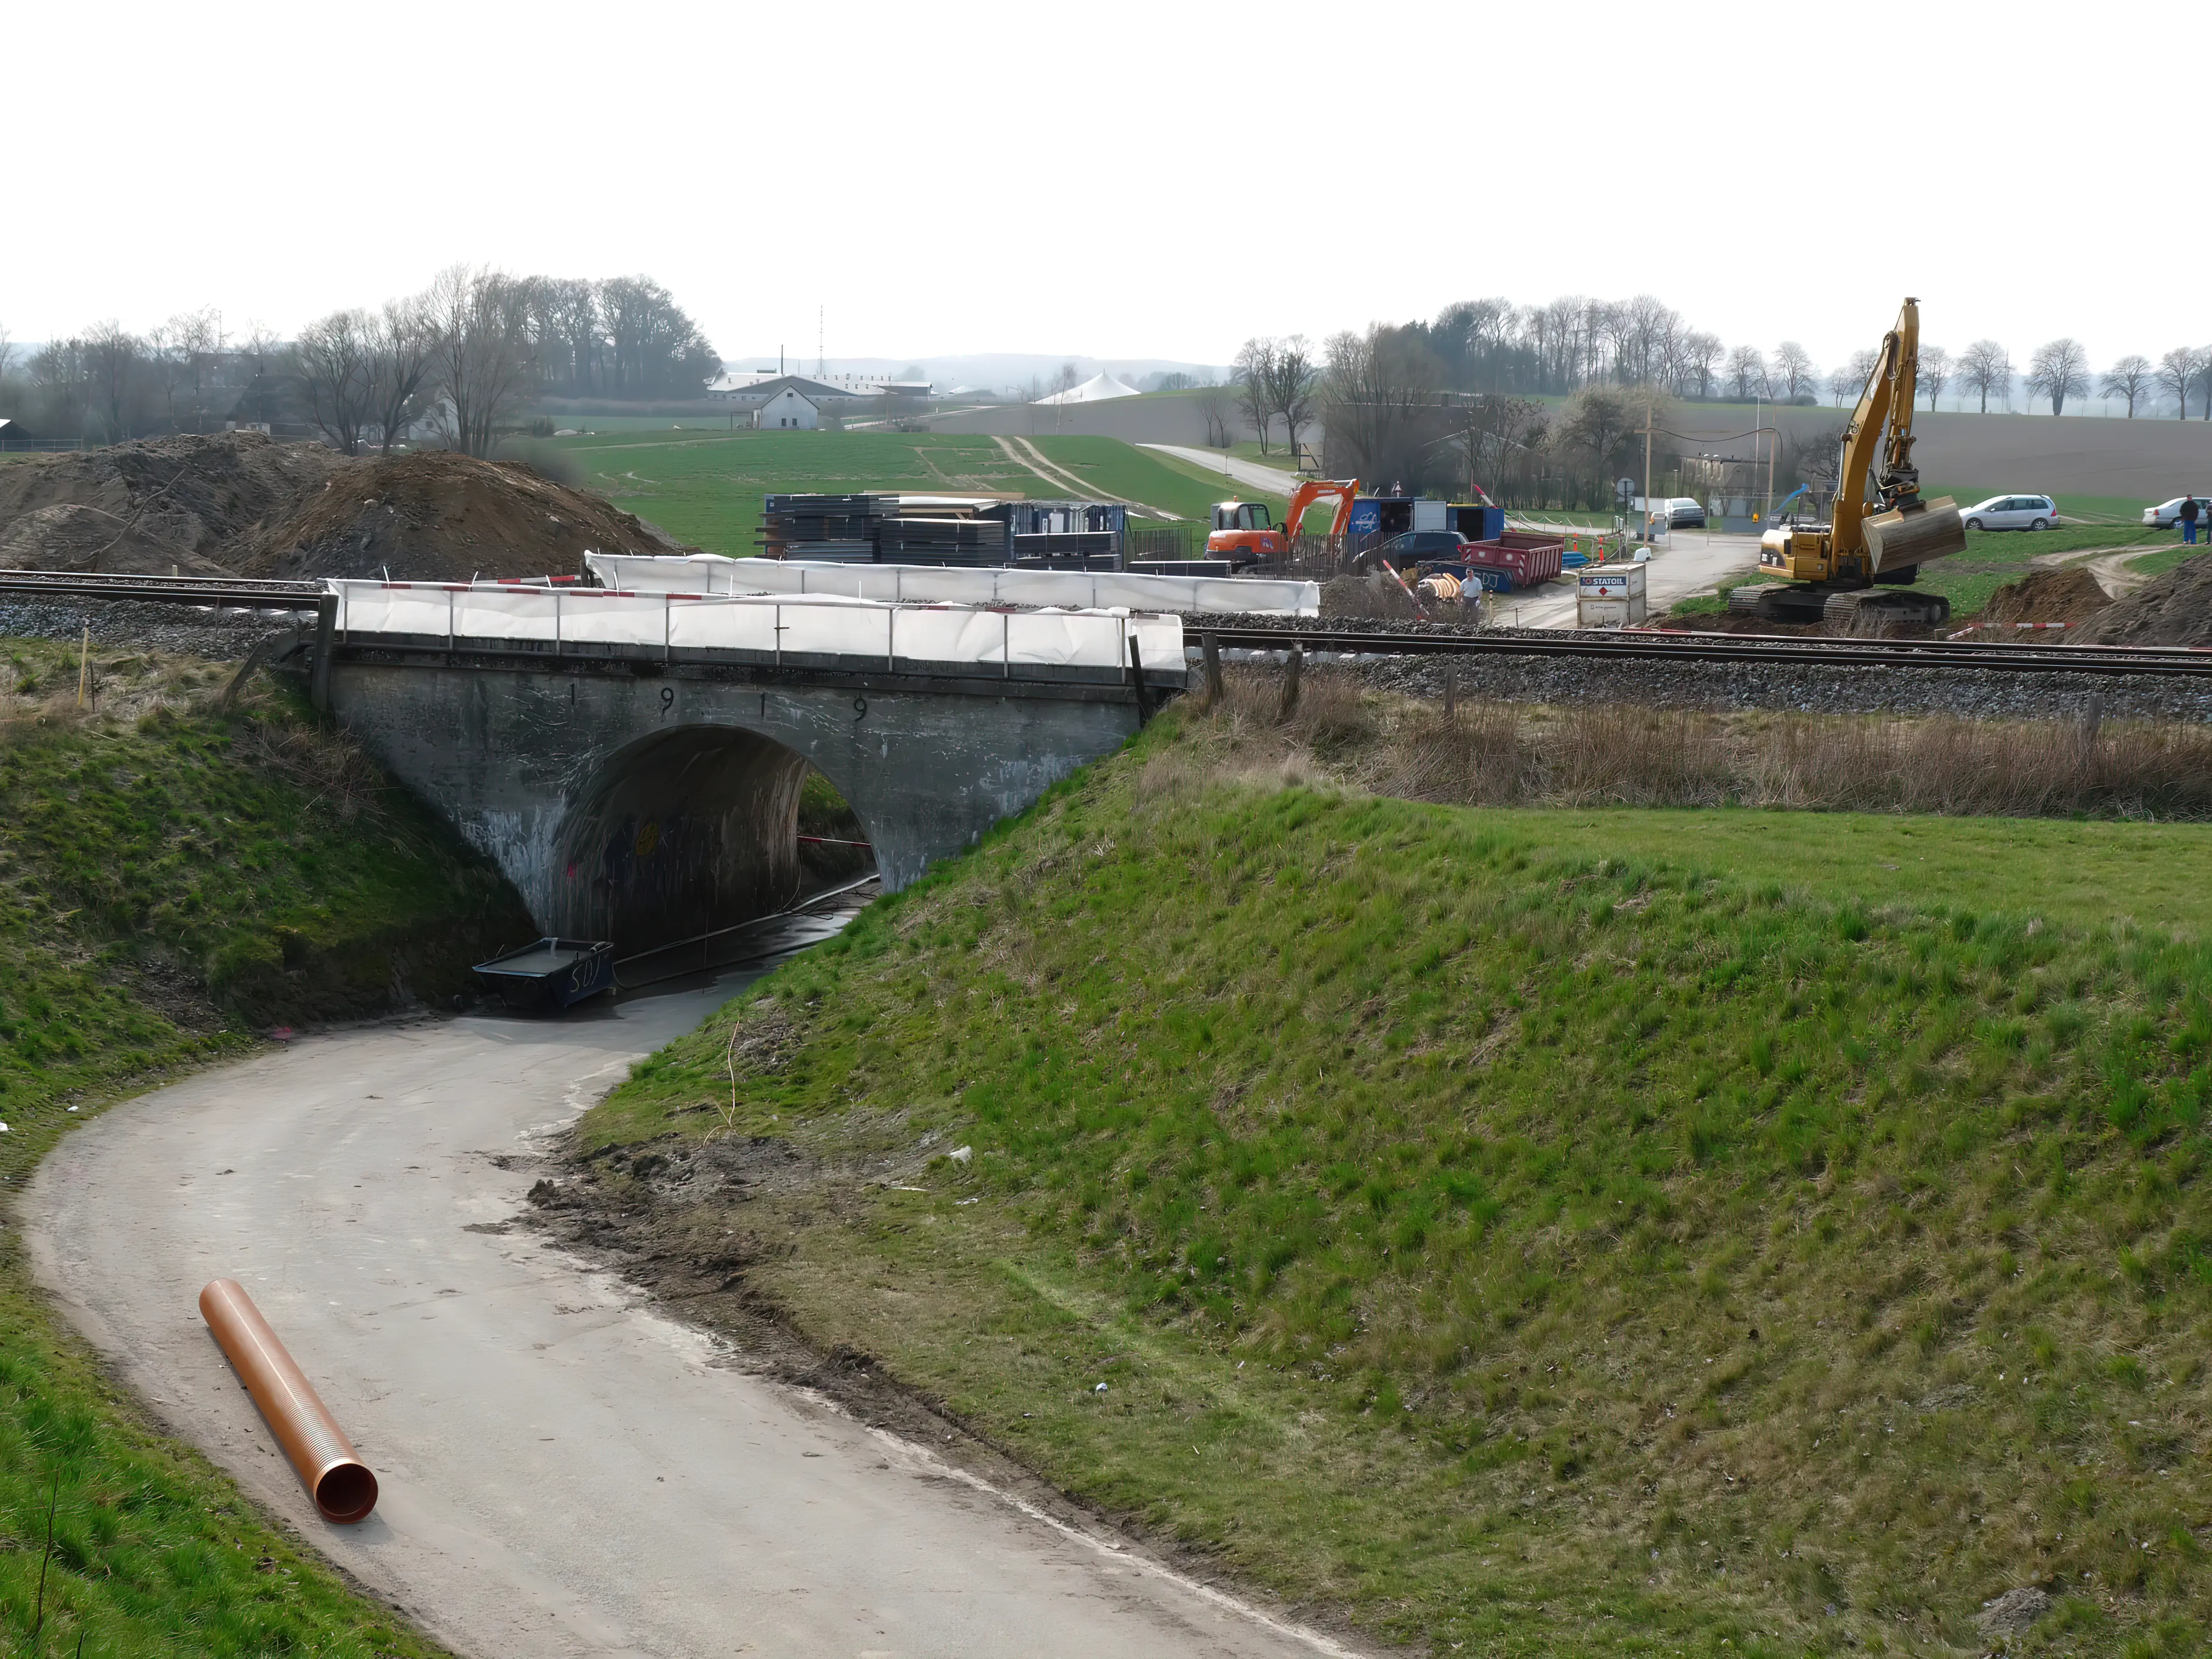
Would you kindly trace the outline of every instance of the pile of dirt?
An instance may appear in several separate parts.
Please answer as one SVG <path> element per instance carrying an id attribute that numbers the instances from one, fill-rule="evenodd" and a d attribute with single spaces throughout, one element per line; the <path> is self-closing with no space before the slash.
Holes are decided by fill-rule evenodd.
<path id="1" fill-rule="evenodd" d="M 487 462 L 447 451 L 426 451 L 387 457 L 334 459 L 333 471 L 325 483 L 283 517 L 258 527 L 229 549 L 226 562 L 241 574 L 293 578 L 383 576 L 394 580 L 456 580 L 577 572 L 586 550 L 643 555 L 690 551 L 664 532 L 597 497 L 547 480 L 522 463 Z"/>
<path id="2" fill-rule="evenodd" d="M 106 509 L 77 502 L 65 502 L 33 508 L 0 527 L 0 569 L 90 572 L 134 574 L 222 574 L 222 568 L 196 552 L 145 527 L 145 520 L 118 516 Z"/>
<path id="3" fill-rule="evenodd" d="M 2102 644 L 2189 646 L 2212 645 L 2212 556 L 2200 556 L 2185 562 L 2104 609 L 2082 628 L 2068 631 L 2069 641 Z"/>
<path id="4" fill-rule="evenodd" d="M 206 436 L 179 436 L 30 459 L 0 468 L 0 541 L 8 550 L 0 564 L 21 569 L 55 558 L 79 562 L 47 567 L 159 574 L 226 565 L 227 545 L 320 489 L 343 458 L 318 443 L 280 443 L 259 434 L 227 433 Z M 82 509 L 79 513 L 49 514 L 57 507 Z"/>
<path id="5" fill-rule="evenodd" d="M 1413 620 L 1418 612 L 1404 588 L 1380 572 L 1372 574 L 1347 573 L 1321 585 L 1321 617 L 1328 619 Z M 1433 605 L 1425 607 L 1432 615 L 1440 615 L 1456 607 Z"/>
<path id="6" fill-rule="evenodd" d="M 1978 620 L 1985 625 L 2028 623 L 2083 624 L 2114 603 L 2088 569 L 2078 564 L 2034 571 L 2022 580 L 2000 586 L 1995 591 Z"/>

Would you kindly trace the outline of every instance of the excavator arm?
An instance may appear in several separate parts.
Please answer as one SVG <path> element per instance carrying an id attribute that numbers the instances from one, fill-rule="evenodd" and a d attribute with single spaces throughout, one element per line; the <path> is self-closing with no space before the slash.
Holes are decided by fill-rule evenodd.
<path id="1" fill-rule="evenodd" d="M 1918 336 L 1917 300 L 1906 298 L 1895 326 L 1885 336 L 1844 436 L 1837 489 L 1827 527 L 1775 526 L 1763 536 L 1759 565 L 1811 587 L 1759 593 L 1750 601 L 1762 616 L 1802 620 L 1801 613 L 1834 614 L 1828 598 L 1863 589 L 1876 582 L 1910 584 L 1920 563 L 1964 550 L 1965 532 L 1953 501 L 1923 501 L 1912 455 Z"/>
<path id="2" fill-rule="evenodd" d="M 1291 496 L 1284 521 L 1285 535 L 1297 536 L 1307 510 L 1318 502 L 1333 495 L 1338 502 L 1328 535 L 1340 537 L 1346 532 L 1360 480 L 1308 480 L 1302 482 Z"/>

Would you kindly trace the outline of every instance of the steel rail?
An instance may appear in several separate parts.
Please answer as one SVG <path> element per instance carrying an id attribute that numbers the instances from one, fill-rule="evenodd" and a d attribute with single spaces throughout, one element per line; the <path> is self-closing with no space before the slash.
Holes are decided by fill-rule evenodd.
<path id="1" fill-rule="evenodd" d="M 1295 643 L 1308 651 L 1393 655 L 1550 656 L 1597 660 L 1763 664 L 1781 666 L 1868 666 L 2024 672 L 2212 677 L 2212 652 L 2183 647 L 2054 647 L 1998 643 L 1965 645 L 1945 641 L 1864 641 L 1765 635 L 1559 631 L 1555 634 L 1459 635 L 1387 633 L 1296 625 L 1208 627 L 1199 618 L 1186 618 L 1186 638 L 1212 635 L 1220 647 L 1285 650 Z"/>
<path id="2" fill-rule="evenodd" d="M 44 571 L 0 571 L 0 596 L 86 599 L 185 604 L 226 608 L 314 611 L 329 592 L 320 582 L 229 577 L 150 576 Z"/>

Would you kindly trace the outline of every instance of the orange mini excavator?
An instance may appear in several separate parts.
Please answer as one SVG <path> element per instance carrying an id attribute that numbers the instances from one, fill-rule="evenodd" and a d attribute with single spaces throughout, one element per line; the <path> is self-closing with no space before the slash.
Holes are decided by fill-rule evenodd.
<path id="1" fill-rule="evenodd" d="M 1358 479 L 1344 480 L 1309 480 L 1300 483 L 1290 501 L 1281 527 L 1272 525 L 1266 502 L 1234 501 L 1215 504 L 1206 550 L 1209 558 L 1227 559 L 1238 569 L 1284 556 L 1309 507 L 1334 496 L 1338 505 L 1328 534 L 1339 538 L 1346 532 L 1359 485 Z"/>

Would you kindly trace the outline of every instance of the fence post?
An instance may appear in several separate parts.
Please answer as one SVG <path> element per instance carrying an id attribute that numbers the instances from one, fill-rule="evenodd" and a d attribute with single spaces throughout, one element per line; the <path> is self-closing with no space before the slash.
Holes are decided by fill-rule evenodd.
<path id="1" fill-rule="evenodd" d="M 331 658 L 337 619 L 337 595 L 327 592 L 318 599 L 316 632 L 311 669 L 311 702 L 318 713 L 327 713 L 330 707 Z"/>
<path id="2" fill-rule="evenodd" d="M 1148 724 L 1152 711 L 1150 700 L 1144 678 L 1144 671 L 1137 633 L 1133 627 L 1127 635 L 1128 657 L 1140 728 Z"/>
<path id="3" fill-rule="evenodd" d="M 1294 641 L 1285 664 L 1283 692 L 1279 718 L 1286 721 L 1295 713 L 1298 702 L 1301 686 L 1304 656 L 1303 641 Z"/>
<path id="4" fill-rule="evenodd" d="M 1201 635 L 1204 678 L 1206 701 L 1209 710 L 1218 703 L 1224 694 L 1224 690 L 1218 635 L 1210 630 Z"/>
<path id="5" fill-rule="evenodd" d="M 1450 665 L 1447 665 L 1444 675 L 1443 708 L 1447 719 L 1455 714 L 1455 669 Z"/>

